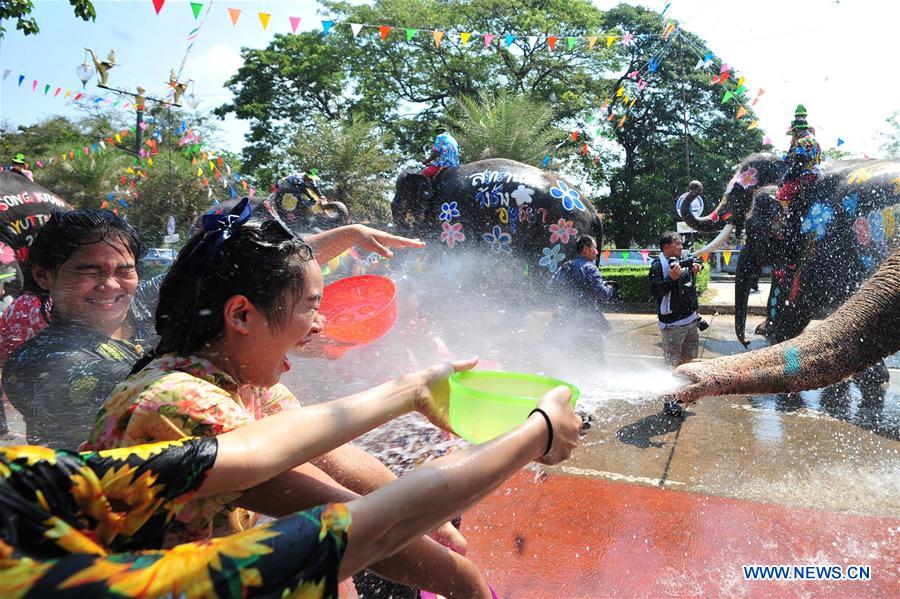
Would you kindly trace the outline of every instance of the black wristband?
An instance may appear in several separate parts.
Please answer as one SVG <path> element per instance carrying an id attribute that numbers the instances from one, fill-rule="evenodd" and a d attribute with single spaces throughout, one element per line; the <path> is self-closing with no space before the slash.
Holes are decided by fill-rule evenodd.
<path id="1" fill-rule="evenodd" d="M 535 408 L 528 416 L 529 417 L 535 413 L 539 413 L 543 416 L 546 421 L 548 429 L 548 441 L 546 450 L 541 457 L 546 456 L 551 451 L 553 443 L 553 432 L 552 423 L 550 418 L 546 412 L 539 408 Z"/>

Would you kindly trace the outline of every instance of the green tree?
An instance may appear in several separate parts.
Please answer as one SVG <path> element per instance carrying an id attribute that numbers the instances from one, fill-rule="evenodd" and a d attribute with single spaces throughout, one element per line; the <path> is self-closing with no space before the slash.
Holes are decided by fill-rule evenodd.
<path id="1" fill-rule="evenodd" d="M 305 171 L 316 167 L 321 178 L 320 187 L 329 200 L 343 202 L 355 219 L 390 220 L 390 202 L 393 178 L 400 164 L 399 156 L 389 150 L 393 140 L 386 134 L 379 134 L 372 124 L 360 118 L 347 119 L 343 121 L 329 120 L 321 117 L 316 119 L 311 129 L 298 131 L 286 153 L 286 161 L 295 171 Z"/>
<path id="2" fill-rule="evenodd" d="M 358 115 L 393 134 L 397 148 L 408 155 L 418 155 L 418 148 L 430 140 L 432 120 L 443 116 L 460 97 L 502 90 L 541 101 L 551 101 L 558 120 L 574 116 L 608 88 L 605 72 L 614 53 L 601 43 L 589 50 L 583 40 L 568 51 L 566 39 L 560 39 L 555 51 L 550 53 L 544 34 L 532 46 L 523 34 L 553 32 L 575 35 L 599 32 L 604 26 L 602 14 L 589 0 L 376 0 L 370 5 L 353 5 L 343 2 L 321 2 L 340 24 L 326 37 L 321 32 L 276 37 L 264 50 L 242 49 L 245 65 L 226 83 L 234 95 L 234 101 L 217 109 L 219 116 L 232 112 L 250 122 L 251 129 L 244 155 L 246 165 L 252 170 L 277 159 L 279 147 L 292 137 L 292 127 L 311 124 L 316 117 L 341 118 Z M 384 42 L 375 28 L 364 28 L 355 39 L 346 23 L 383 23 L 395 28 Z M 464 46 L 456 32 L 493 32 L 498 36 L 488 48 L 477 34 Z M 438 46 L 429 32 L 412 32 L 407 43 L 407 28 L 424 27 L 449 32 Z M 505 34 L 519 35 L 507 49 Z"/>
<path id="3" fill-rule="evenodd" d="M 609 195 L 600 202 L 599 209 L 608 215 L 607 230 L 618 247 L 628 247 L 635 242 L 642 245 L 651 244 L 662 230 L 674 228 L 674 200 L 685 190 L 690 179 L 703 180 L 706 198 L 720 197 L 735 165 L 745 156 L 760 149 L 763 135 L 758 129 L 747 130 L 747 123 L 754 118 L 752 111 L 742 121 L 735 118 L 737 108 L 734 102 L 722 104 L 725 87 L 711 84 L 711 71 L 695 68 L 696 61 L 711 51 L 701 39 L 681 29 L 670 43 L 660 38 L 660 20 L 657 13 L 638 7 L 620 5 L 606 13 L 607 23 L 633 33 L 636 41 L 630 45 L 614 89 L 626 84 L 629 74 L 638 69 L 650 84 L 637 94 L 635 105 L 625 113 L 620 102 L 613 102 L 605 110 L 605 115 L 613 115 L 612 127 L 603 128 L 604 135 L 618 146 L 621 163 L 593 177 L 596 185 L 609 184 Z M 652 73 L 642 69 L 650 56 L 658 58 L 658 68 Z M 689 158 L 685 149 L 685 135 L 688 141 Z M 619 127 L 621 116 L 628 114 Z"/>
<path id="4" fill-rule="evenodd" d="M 8 20 L 16 21 L 16 29 L 22 31 L 25 36 L 39 33 L 39 27 L 35 19 L 30 16 L 34 8 L 32 0 L 4 0 L 0 5 L 0 39 L 6 33 L 1 21 Z M 86 21 L 96 19 L 96 13 L 91 0 L 68 0 L 74 9 L 75 15 Z"/>
<path id="5" fill-rule="evenodd" d="M 523 95 L 518 95 L 502 90 L 495 95 L 480 92 L 477 100 L 463 95 L 457 105 L 450 111 L 450 119 L 454 127 L 454 134 L 458 139 L 462 156 L 467 162 L 484 158 L 506 158 L 539 167 L 546 153 L 546 148 L 556 143 L 563 134 L 558 127 L 554 126 L 555 116 L 551 107 L 548 103 L 534 101 Z"/>

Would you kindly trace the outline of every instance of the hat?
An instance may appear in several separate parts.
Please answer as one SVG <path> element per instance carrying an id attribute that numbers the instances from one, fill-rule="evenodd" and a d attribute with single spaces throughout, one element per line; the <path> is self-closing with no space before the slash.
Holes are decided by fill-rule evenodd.
<path id="1" fill-rule="evenodd" d="M 434 132 L 439 133 L 443 131 L 448 131 L 448 129 L 446 125 L 439 123 L 434 126 Z"/>
<path id="2" fill-rule="evenodd" d="M 13 164 L 26 165 L 25 158 L 24 154 L 20 153 L 18 153 L 12 161 Z"/>
<path id="3" fill-rule="evenodd" d="M 317 168 L 313 168 L 306 171 L 302 174 L 306 177 L 316 182 L 319 178 L 317 174 L 318 172 Z"/>
<path id="4" fill-rule="evenodd" d="M 795 110 L 794 117 L 786 133 L 790 135 L 797 132 L 810 130 L 810 127 L 806 119 L 807 114 L 808 114 L 806 109 L 802 104 L 798 104 Z"/>

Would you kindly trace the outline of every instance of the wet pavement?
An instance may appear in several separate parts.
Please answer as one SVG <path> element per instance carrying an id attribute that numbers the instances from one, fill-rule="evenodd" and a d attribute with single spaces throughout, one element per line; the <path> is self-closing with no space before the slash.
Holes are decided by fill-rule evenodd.
<path id="1" fill-rule="evenodd" d="M 766 596 L 888 597 L 900 593 L 900 364 L 894 355 L 889 385 L 863 390 L 853 382 L 805 393 L 754 397 L 732 396 L 705 400 L 690 407 L 683 421 L 662 415 L 659 403 L 612 400 L 602 406 L 573 458 L 558 467 L 518 475 L 462 519 L 470 555 L 503 597 Z M 628 351 L 606 356 L 625 372 L 646 361 L 661 360 L 655 315 L 611 315 L 612 337 L 625 341 Z M 741 566 L 750 565 L 868 565 L 871 569 L 870 581 L 745 581 Z M 708 316 L 711 327 L 701 335 L 700 360 L 740 352 L 731 316 Z M 764 344 L 756 339 L 750 349 Z"/>

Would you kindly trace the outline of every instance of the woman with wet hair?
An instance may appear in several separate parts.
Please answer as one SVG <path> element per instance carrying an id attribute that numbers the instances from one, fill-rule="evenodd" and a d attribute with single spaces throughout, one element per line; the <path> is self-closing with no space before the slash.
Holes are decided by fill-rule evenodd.
<path id="1" fill-rule="evenodd" d="M 311 246 L 295 237 L 277 217 L 262 206 L 254 217 L 252 203 L 243 200 L 228 214 L 204 215 L 203 228 L 181 251 L 162 285 L 156 316 L 159 343 L 112 394 L 98 415 L 86 449 L 99 450 L 191 436 L 211 436 L 240 428 L 268 416 L 301 406 L 279 379 L 290 367 L 288 352 L 302 349 L 323 328 L 324 320 L 317 312 L 323 286 L 322 273 Z M 257 513 L 278 517 L 328 501 L 346 501 L 372 492 L 397 479 L 380 461 L 349 443 L 324 452 L 313 460 L 243 494 L 224 495 L 189 503 L 169 528 L 165 545 L 209 538 L 253 525 Z M 463 556 L 466 541 L 449 523 L 445 523 L 404 550 L 371 568 L 386 578 L 446 595 L 470 597 L 483 595 L 487 588 L 478 569 Z M 310 238 L 326 261 L 353 243 L 389 254 L 388 248 L 422 244 L 356 225 L 322 233 Z M 448 552 L 441 543 L 458 550 Z"/>
<path id="2" fill-rule="evenodd" d="M 27 440 L 31 443 L 77 447 L 86 437 L 96 412 L 115 385 L 126 377 L 132 365 L 142 354 L 142 347 L 149 335 L 131 315 L 132 301 L 138 289 L 136 262 L 142 249 L 137 231 L 113 212 L 102 210 L 77 210 L 64 213 L 54 213 L 40 229 L 30 249 L 27 267 L 38 287 L 46 293 L 39 306 L 46 313 L 49 306 L 49 325 L 13 351 L 4 365 L 3 388 L 13 406 L 25 416 Z"/>
<path id="3" fill-rule="evenodd" d="M 337 597 L 338 581 L 414 542 L 421 534 L 474 504 L 532 459 L 551 465 L 566 459 L 578 443 L 580 420 L 571 409 L 569 389 L 560 386 L 547 393 L 525 423 L 493 441 L 441 458 L 366 496 L 306 509 L 250 530 L 202 543 L 185 543 L 166 551 L 159 548 L 165 531 L 190 498 L 218 496 L 263 486 L 267 480 L 402 414 L 417 411 L 439 426 L 447 428 L 448 398 L 446 380 L 451 372 L 473 367 L 475 359 L 434 366 L 340 400 L 284 412 L 215 437 L 193 438 L 98 452 L 77 453 L 32 446 L 0 448 L 0 596 L 242 597 L 263 596 Z M 465 597 L 487 597 L 486 590 Z"/>

